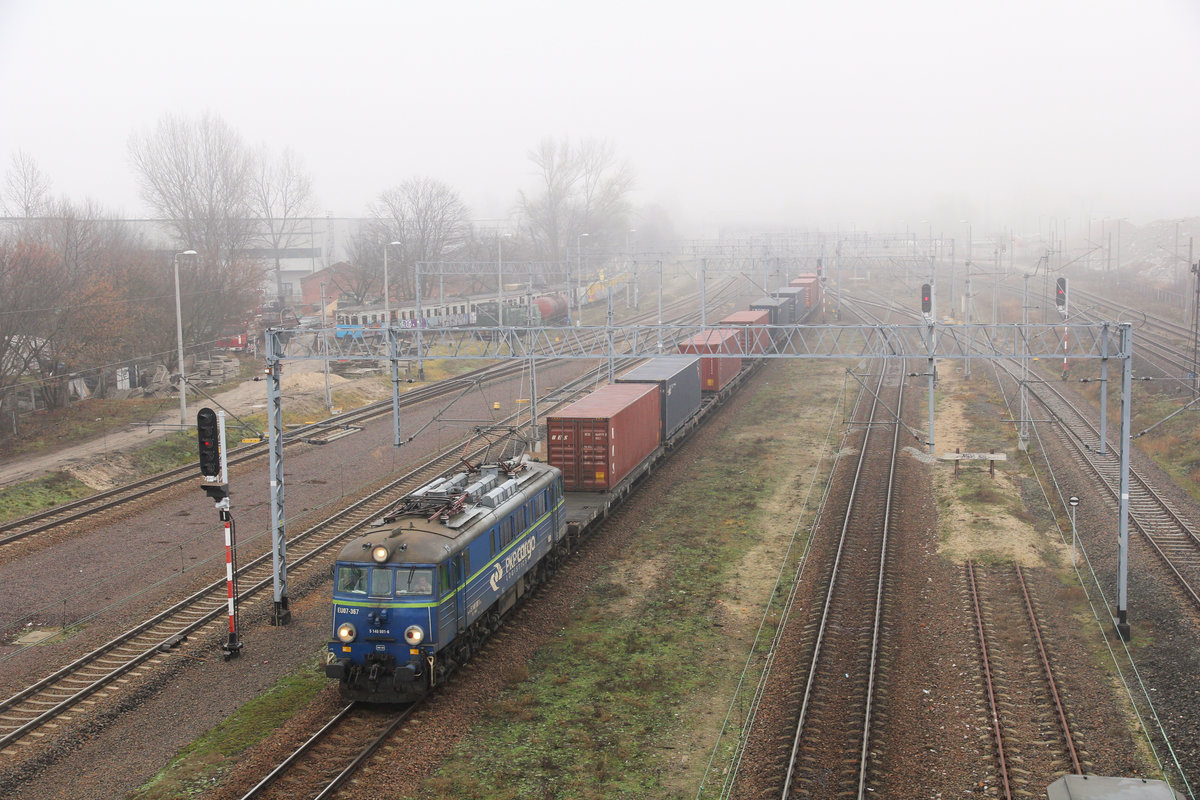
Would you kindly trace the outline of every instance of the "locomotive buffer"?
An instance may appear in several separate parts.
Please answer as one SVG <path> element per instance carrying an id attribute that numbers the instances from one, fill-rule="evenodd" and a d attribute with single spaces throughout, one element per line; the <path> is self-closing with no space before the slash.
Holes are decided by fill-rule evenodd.
<path id="1" fill-rule="evenodd" d="M 225 447 L 225 411 L 215 412 L 206 406 L 197 413 L 197 428 L 200 471 L 205 478 L 200 487 L 214 502 L 224 528 L 225 540 L 228 619 L 228 639 L 222 646 L 223 656 L 226 661 L 239 656 L 243 646 L 238 629 L 238 601 L 235 528 L 230 509 L 227 462 Z"/>

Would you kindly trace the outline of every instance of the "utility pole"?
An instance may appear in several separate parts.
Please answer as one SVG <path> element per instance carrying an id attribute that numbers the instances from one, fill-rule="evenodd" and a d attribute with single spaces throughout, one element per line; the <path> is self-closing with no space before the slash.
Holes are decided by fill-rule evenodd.
<path id="1" fill-rule="evenodd" d="M 969 259 L 965 263 L 966 272 L 965 285 L 965 320 L 967 327 L 967 331 L 971 330 L 973 298 L 971 279 L 971 263 Z M 971 362 L 970 357 L 971 345 L 965 350 L 964 379 L 969 380 L 971 375 Z"/>
<path id="2" fill-rule="evenodd" d="M 1020 413 L 1018 449 L 1022 452 L 1026 452 L 1028 448 L 1028 423 L 1029 417 L 1028 408 L 1027 385 L 1029 374 L 1029 365 L 1028 342 L 1023 334 L 1021 340 L 1021 354 L 1022 374 L 1020 388 Z M 1031 275 L 1026 274 L 1023 281 L 1022 318 L 1023 331 L 1028 329 L 1028 282 Z"/>
<path id="3" fill-rule="evenodd" d="M 1200 343 L 1200 264 L 1193 260 L 1193 238 L 1189 236 L 1189 252 L 1188 261 L 1191 273 L 1194 277 L 1194 293 L 1192 315 L 1192 341 L 1191 384 L 1193 397 L 1200 396 Z"/>
<path id="4" fill-rule="evenodd" d="M 332 414 L 332 404 L 328 352 L 328 338 L 326 312 L 327 305 L 325 292 L 326 282 L 321 280 L 320 284 L 321 298 L 321 327 L 322 327 L 320 352 L 325 356 L 323 360 L 325 393 L 328 412 Z"/>

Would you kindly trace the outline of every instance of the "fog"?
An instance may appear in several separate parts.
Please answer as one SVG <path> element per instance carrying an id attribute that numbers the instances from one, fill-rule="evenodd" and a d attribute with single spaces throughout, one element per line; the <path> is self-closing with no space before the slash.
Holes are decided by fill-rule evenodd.
<path id="1" fill-rule="evenodd" d="M 152 126 L 163 114 L 217 113 L 249 142 L 291 147 L 306 161 L 323 214 L 358 216 L 380 192 L 413 175 L 434 177 L 457 189 L 477 219 L 505 217 L 534 174 L 526 154 L 545 136 L 608 139 L 638 170 L 635 203 L 664 205 L 682 232 L 705 236 L 723 225 L 832 227 L 939 228 L 969 218 L 978 226 L 1032 226 L 1047 218 L 1127 218 L 1137 223 L 1200 214 L 1200 173 L 1194 153 L 1200 130 L 1200 4 L 1192 0 L 1015 0 L 987 4 L 957 0 L 696 3 L 692 2 L 299 2 L 113 3 L 0 0 L 0 168 L 19 147 L 52 179 L 55 194 L 94 200 L 132 217 L 146 214 L 128 156 L 129 135 Z"/>

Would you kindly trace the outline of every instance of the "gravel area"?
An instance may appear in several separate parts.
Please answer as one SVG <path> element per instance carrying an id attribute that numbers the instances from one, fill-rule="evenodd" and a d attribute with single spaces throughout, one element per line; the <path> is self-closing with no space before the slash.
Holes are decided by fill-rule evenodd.
<path id="1" fill-rule="evenodd" d="M 5 591 L 0 610 L 0 625 L 11 634 L 26 628 L 66 627 L 70 635 L 35 646 L 20 646 L 10 634 L 0 646 L 0 692 L 6 697 L 43 675 L 89 651 L 176 599 L 224 577 L 223 530 L 208 498 L 185 487 L 89 526 L 77 525 L 7 555 L 0 572 Z M 176 652 L 158 657 L 75 713 L 69 724 L 46 726 L 12 753 L 0 756 L 0 796 L 51 797 L 46 788 L 56 783 L 65 787 L 84 785 L 76 775 L 102 776 L 100 783 L 113 788 L 107 795 L 98 783 L 90 797 L 120 797 L 152 775 L 180 747 L 318 651 L 327 637 L 328 603 L 322 592 L 304 599 L 304 586 L 291 585 L 293 625 L 253 629 L 255 615 L 266 615 L 265 605 L 243 610 L 245 657 L 226 664 L 219 659 L 222 621 L 211 625 L 212 638 L 195 637 Z M 290 532 L 322 517 L 339 497 L 407 468 L 419 458 L 463 439 L 464 423 L 433 423 L 413 442 L 398 450 L 391 446 L 391 416 L 369 424 L 364 431 L 323 446 L 290 450 L 284 457 Z M 231 475 L 241 561 L 266 551 L 269 544 L 269 496 L 265 466 L 260 466 Z M 438 413 L 459 420 L 493 419 L 492 402 L 512 410 L 524 387 L 514 382 L 469 393 L 447 409 L 447 401 L 426 403 L 403 414 L 403 430 L 415 431 Z M 538 371 L 541 386 L 557 385 L 582 371 L 582 361 Z M 30 794 L 17 785 L 33 771 L 47 771 Z M 211 681 L 190 672 L 202 666 L 210 671 Z M 127 720 L 129 728 L 121 736 L 112 726 Z M 167 686 L 178 694 L 164 704 Z"/>
<path id="2" fill-rule="evenodd" d="M 320 651 L 327 634 L 328 607 L 323 580 L 313 587 L 293 586 L 293 624 L 279 629 L 265 624 L 264 608 L 244 619 L 245 657 L 226 664 L 219 658 L 220 627 L 167 655 L 62 727 L 47 730 L 17 756 L 0 756 L 0 796 L 33 800 L 75 797 L 120 798 L 150 777 L 183 746 Z M 880 797 L 989 796 L 990 738 L 960 567 L 939 555 L 935 502 L 925 463 L 904 457 L 900 477 L 904 506 L 896 511 L 895 572 L 889 576 L 889 633 L 883 645 L 888 684 L 880 691 L 882 735 L 876 744 Z M 37 608 L 37 623 L 52 623 L 65 604 L 74 619 L 160 580 L 168 583 L 93 619 L 64 642 L 18 651 L 11 644 L 0 648 L 0 688 L 9 693 L 32 677 L 107 638 L 168 596 L 221 576 L 220 560 L 178 576 L 179 568 L 217 553 L 221 543 L 216 514 L 199 492 L 182 492 L 153 510 L 68 535 L 0 565 L 7 592 L 1 611 L 12 622 Z M 406 739 L 402 752 L 382 752 L 386 769 L 369 767 L 343 796 L 379 798 L 429 775 L 495 693 L 566 620 L 574 601 L 637 530 L 643 505 L 682 477 L 721 428 L 737 423 L 737 398 L 654 475 L 537 597 L 517 614 L 469 667 L 421 713 L 422 736 Z M 1142 774 L 1148 763 L 1136 747 L 1103 665 L 1095 624 L 1055 610 L 1080 600 L 1050 569 L 1030 573 L 1062 684 L 1090 771 L 1113 774 Z M 1185 609 L 1151 558 L 1135 544 L 1129 596 L 1140 669 L 1190 774 L 1200 774 L 1198 728 L 1194 711 L 1200 698 L 1200 667 L 1194 611 Z M 402 455 L 390 447 L 390 418 L 356 435 L 290 458 L 288 494 L 293 513 L 314 509 L 343 491 L 342 483 L 364 483 L 396 469 Z M 226 781 L 205 796 L 239 797 L 277 756 L 303 739 L 341 703 L 332 687 L 245 757 Z M 1078 529 L 1101 575 L 1110 585 L 1116 561 L 1111 542 L 1115 511 L 1093 501 L 1080 507 Z M 242 541 L 267 527 L 265 470 L 237 477 L 235 509 Z M 488 416 L 493 394 L 469 395 L 450 417 Z M 423 435 L 430 448 L 461 434 L 461 427 L 440 425 Z M 405 421 L 413 429 L 438 410 L 429 406 Z M 1024 487 L 1030 509 L 1042 502 L 1031 487 Z"/>

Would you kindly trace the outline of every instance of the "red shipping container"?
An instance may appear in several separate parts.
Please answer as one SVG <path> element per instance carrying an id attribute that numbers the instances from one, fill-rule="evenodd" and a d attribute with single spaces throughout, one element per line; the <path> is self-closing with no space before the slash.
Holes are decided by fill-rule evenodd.
<path id="1" fill-rule="evenodd" d="M 657 384 L 625 383 L 604 386 L 547 419 L 548 447 L 548 462 L 562 471 L 565 491 L 607 491 L 613 488 L 658 447 L 660 432 L 660 390 Z"/>
<path id="2" fill-rule="evenodd" d="M 806 289 L 805 298 L 805 304 L 807 308 L 819 303 L 820 293 L 820 281 L 817 275 L 813 274 L 803 274 L 792 279 L 789 284 L 792 287 L 801 287 Z"/>
<path id="3" fill-rule="evenodd" d="M 723 325 L 750 327 L 750 329 L 739 337 L 741 352 L 752 354 L 764 352 L 768 347 L 770 340 L 770 333 L 760 326 L 769 325 L 770 311 L 765 309 L 734 312 L 717 323 Z"/>
<path id="4" fill-rule="evenodd" d="M 703 355 L 713 353 L 741 353 L 740 342 L 742 331 L 738 329 L 716 329 L 697 334 L 679 345 L 679 352 L 684 354 Z M 712 392 L 722 390 L 741 370 L 742 362 L 741 358 L 719 357 L 701 358 L 701 391 Z"/>

